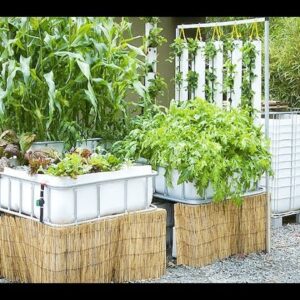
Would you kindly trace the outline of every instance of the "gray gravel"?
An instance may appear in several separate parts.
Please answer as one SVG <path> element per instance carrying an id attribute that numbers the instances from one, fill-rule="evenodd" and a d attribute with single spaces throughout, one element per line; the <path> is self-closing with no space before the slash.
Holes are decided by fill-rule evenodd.
<path id="1" fill-rule="evenodd" d="M 166 275 L 157 280 L 149 281 L 141 281 L 144 282 L 167 283 L 300 283 L 300 224 L 288 224 L 279 229 L 272 230 L 271 245 L 271 252 L 267 254 L 263 253 L 254 253 L 247 255 L 236 255 L 224 260 L 216 262 L 210 265 L 200 268 L 196 268 L 184 266 L 176 266 L 174 261 L 169 262 Z"/>
<path id="2" fill-rule="evenodd" d="M 241 255 L 236 255 L 224 260 L 216 262 L 210 265 L 201 268 L 197 268 L 182 266 L 176 266 L 175 261 L 169 261 L 166 274 L 157 280 L 143 280 L 138 282 L 153 283 L 300 283 L 300 224 L 288 224 L 278 229 L 272 231 L 272 239 L 271 252 L 267 254 L 263 253 L 253 253 L 247 256 Z M 7 283 L 5 279 L 0 279 L 0 283 Z"/>

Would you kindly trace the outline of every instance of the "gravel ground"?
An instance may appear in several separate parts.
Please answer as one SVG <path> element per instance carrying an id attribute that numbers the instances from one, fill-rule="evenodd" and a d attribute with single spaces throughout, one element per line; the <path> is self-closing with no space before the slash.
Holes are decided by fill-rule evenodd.
<path id="1" fill-rule="evenodd" d="M 148 281 L 140 281 L 143 282 L 166 283 L 300 283 L 300 224 L 288 224 L 279 229 L 272 230 L 272 237 L 271 252 L 267 254 L 263 253 L 254 253 L 247 255 L 236 255 L 224 260 L 216 262 L 210 265 L 201 268 L 197 268 L 182 266 L 176 266 L 173 261 L 168 263 L 167 273 L 158 280 Z"/>
<path id="2" fill-rule="evenodd" d="M 237 255 L 201 268 L 195 268 L 183 266 L 176 266 L 174 261 L 169 261 L 166 274 L 157 280 L 144 280 L 138 282 L 153 283 L 300 283 L 300 224 L 288 224 L 279 229 L 272 230 L 272 239 L 271 252 L 267 254 L 263 253 L 253 253 L 247 256 L 241 255 Z M 0 279 L 0 283 L 7 283 L 5 279 Z"/>

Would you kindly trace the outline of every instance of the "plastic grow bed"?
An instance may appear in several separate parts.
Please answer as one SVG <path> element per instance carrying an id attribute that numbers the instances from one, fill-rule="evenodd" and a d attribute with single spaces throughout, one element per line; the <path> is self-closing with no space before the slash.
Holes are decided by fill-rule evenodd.
<path id="1" fill-rule="evenodd" d="M 158 175 L 154 179 L 154 184 L 155 192 L 153 195 L 154 197 L 172 202 L 190 204 L 195 205 L 211 203 L 213 198 L 214 192 L 210 184 L 205 192 L 204 197 L 200 197 L 197 193 L 196 188 L 192 182 L 187 182 L 180 184 L 176 184 L 179 177 L 179 174 L 177 170 L 173 170 L 171 177 L 173 187 L 171 188 L 167 186 L 165 175 L 165 169 L 159 166 L 158 171 Z M 245 192 L 242 196 L 248 196 L 263 192 L 265 189 L 255 184 L 251 190 Z"/>
<path id="2" fill-rule="evenodd" d="M 25 171 L 6 168 L 0 174 L 0 210 L 6 212 L 35 219 L 40 219 L 42 213 L 44 223 L 51 224 L 77 224 L 89 220 L 93 220 L 104 216 L 146 209 L 150 207 L 153 195 L 153 183 L 152 179 L 157 173 L 151 169 L 150 165 L 144 166 L 132 166 L 117 171 L 96 173 L 81 175 L 74 179 L 67 177 L 58 177 L 50 175 L 38 174 L 31 176 Z M 43 197 L 44 201 L 43 212 L 37 204 L 37 200 L 41 199 L 41 189 L 43 189 Z"/>

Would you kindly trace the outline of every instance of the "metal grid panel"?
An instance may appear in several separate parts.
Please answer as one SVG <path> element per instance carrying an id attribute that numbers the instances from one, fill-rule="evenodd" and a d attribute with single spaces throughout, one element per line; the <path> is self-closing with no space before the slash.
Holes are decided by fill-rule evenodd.
<path id="1" fill-rule="evenodd" d="M 294 110 L 286 112 L 269 112 L 269 135 L 271 142 L 270 150 L 272 154 L 272 167 L 275 175 L 269 180 L 269 184 L 272 204 L 271 205 L 273 215 L 281 215 L 300 210 L 300 110 Z M 264 124 L 264 119 L 262 119 L 262 123 Z M 262 183 L 264 186 L 264 177 Z"/>

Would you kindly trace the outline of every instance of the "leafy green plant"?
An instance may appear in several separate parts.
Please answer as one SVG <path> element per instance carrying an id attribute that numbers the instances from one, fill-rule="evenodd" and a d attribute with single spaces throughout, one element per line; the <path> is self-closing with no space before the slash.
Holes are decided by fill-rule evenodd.
<path id="1" fill-rule="evenodd" d="M 92 167 L 91 165 L 86 164 L 85 159 L 76 153 L 71 153 L 73 154 L 66 154 L 65 158 L 56 165 L 52 165 L 46 170 L 45 174 L 50 174 L 56 176 L 70 176 L 70 177 L 75 179 L 79 175 L 87 174 L 91 171 Z"/>
<path id="2" fill-rule="evenodd" d="M 256 49 L 254 45 L 250 42 L 246 41 L 243 46 L 242 48 L 243 58 L 242 56 L 243 71 L 242 90 L 241 103 L 242 107 L 248 109 L 249 112 L 252 116 L 253 112 L 253 109 L 252 100 L 254 93 L 251 86 L 252 82 L 256 75 L 255 75 L 253 71 L 255 66 L 256 54 Z"/>
<path id="3" fill-rule="evenodd" d="M 155 25 L 159 23 L 160 22 L 160 18 L 158 17 L 141 17 L 140 19 L 144 21 L 145 23 L 149 23 L 153 25 Z"/>
<path id="4" fill-rule="evenodd" d="M 175 78 L 175 83 L 179 90 L 180 90 L 183 82 L 183 73 L 179 71 L 179 72 L 176 73 Z"/>
<path id="5" fill-rule="evenodd" d="M 141 48 L 132 46 L 130 42 L 138 38 L 131 35 L 131 24 L 124 17 L 118 24 L 113 18 L 103 17 L 2 17 L 0 21 L 0 34 L 2 43 L 0 45 L 0 130 L 12 128 L 19 134 L 26 132 L 35 132 L 38 140 L 65 140 L 69 146 L 75 143 L 77 139 L 101 136 L 106 139 L 123 137 L 128 131 L 128 126 L 131 119 L 130 111 L 133 105 L 130 101 L 125 100 L 128 95 L 137 94 L 143 99 L 146 90 L 140 81 L 139 74 L 145 64 L 143 59 L 145 55 Z"/>
<path id="6" fill-rule="evenodd" d="M 46 147 L 39 150 L 34 150 L 28 149 L 24 155 L 24 157 L 22 163 L 24 164 L 28 164 L 29 166 L 29 172 L 31 175 L 36 174 L 43 174 L 45 169 L 47 169 L 51 164 L 56 163 L 61 159 L 61 155 L 56 150 L 49 148 Z"/>
<path id="7" fill-rule="evenodd" d="M 221 201 L 230 196 L 235 203 L 241 203 L 243 193 L 252 186 L 253 182 L 257 182 L 265 171 L 272 175 L 271 164 L 271 154 L 267 151 L 268 143 L 265 139 L 262 130 L 254 124 L 253 120 L 246 111 L 238 109 L 226 111 L 197 97 L 195 100 L 179 103 L 171 103 L 169 110 L 157 114 L 150 118 L 144 118 L 142 124 L 130 132 L 124 140 L 113 145 L 113 150 L 116 154 L 126 158 L 135 159 L 142 157 L 147 158 L 155 169 L 160 166 L 166 168 L 167 185 L 171 185 L 171 172 L 176 168 L 180 175 L 177 183 L 194 182 L 199 195 L 203 195 L 210 183 L 215 191 L 213 201 Z"/>
<path id="8" fill-rule="evenodd" d="M 210 69 L 209 70 L 208 65 L 207 63 L 207 67 L 205 71 L 206 76 L 205 77 L 205 97 L 208 102 L 213 103 L 214 101 L 214 94 L 216 90 L 215 86 L 216 80 L 215 70 L 214 65 L 214 58 L 217 54 L 217 50 L 213 41 L 207 41 L 204 50 L 206 59 L 207 59 L 209 63 L 210 59 L 212 61 L 212 65 Z"/>
<path id="9" fill-rule="evenodd" d="M 235 71 L 236 65 L 232 63 L 232 52 L 234 49 L 234 43 L 232 39 L 228 39 L 224 45 L 225 60 L 224 64 L 225 70 L 224 74 L 223 87 L 223 91 L 224 93 L 229 92 L 229 99 L 230 103 L 232 101 L 231 97 L 234 92 L 234 81 Z"/>
<path id="10" fill-rule="evenodd" d="M 65 158 L 61 160 L 58 164 L 53 164 L 48 167 L 44 172 L 55 176 L 69 176 L 74 179 L 76 179 L 78 175 L 81 175 L 89 173 L 111 171 L 118 170 L 121 166 L 121 162 L 118 158 L 113 155 L 108 153 L 105 155 L 97 154 L 95 153 L 88 156 L 85 155 L 81 152 L 74 152 L 66 154 Z"/>
<path id="11" fill-rule="evenodd" d="M 204 48 L 205 54 L 205 56 L 210 59 L 212 59 L 216 56 L 217 52 L 217 50 L 213 41 L 208 41 L 207 43 L 206 41 L 205 50 Z"/>
<path id="12" fill-rule="evenodd" d="M 215 72 L 215 68 L 208 69 L 208 67 L 205 71 L 206 76 L 205 77 L 205 83 L 206 81 L 205 88 L 205 98 L 208 102 L 213 103 L 214 101 L 214 94 L 216 90 L 215 86 L 216 78 Z"/>
<path id="13" fill-rule="evenodd" d="M 196 89 L 198 85 L 198 80 L 199 74 L 197 72 L 190 70 L 189 70 L 187 74 L 187 81 L 188 85 L 187 88 L 190 96 L 194 95 Z"/>
<path id="14" fill-rule="evenodd" d="M 148 47 L 152 47 L 154 48 L 160 46 L 164 43 L 167 42 L 167 39 L 161 35 L 161 33 L 163 30 L 163 28 L 157 27 L 153 27 L 150 31 L 148 36 L 147 39 L 147 43 Z"/>
<path id="15" fill-rule="evenodd" d="M 167 87 L 167 85 L 163 78 L 158 74 L 156 74 L 154 79 L 151 79 L 149 80 L 150 84 L 148 88 L 148 92 L 151 99 L 154 100 L 156 99 L 158 95 L 164 95 L 164 91 Z"/>
<path id="16" fill-rule="evenodd" d="M 44 170 L 48 168 L 49 167 L 51 163 L 51 159 L 43 157 L 39 157 L 37 158 L 33 158 L 29 159 L 29 173 L 30 175 L 39 174 L 44 174 Z"/>
<path id="17" fill-rule="evenodd" d="M 14 156 L 20 156 L 20 153 L 19 140 L 15 131 L 11 130 L 5 130 L 0 136 L 0 158 L 4 157 L 9 158 L 13 157 Z"/>
<path id="18" fill-rule="evenodd" d="M 171 49 L 169 58 L 166 60 L 172 63 L 176 56 L 177 57 L 181 57 L 181 56 L 186 45 L 186 41 L 180 37 L 177 37 L 171 45 L 170 43 L 170 49 Z"/>
<path id="19" fill-rule="evenodd" d="M 121 162 L 118 158 L 113 155 L 109 154 L 105 155 L 107 156 L 99 155 L 92 155 L 88 162 L 92 167 L 91 171 L 93 172 L 97 172 L 110 171 L 118 170 Z"/>
<path id="20" fill-rule="evenodd" d="M 0 158 L 4 157 L 9 158 L 16 158 L 19 165 L 20 163 L 21 165 L 25 163 L 25 159 L 24 157 L 27 150 L 31 145 L 35 139 L 35 135 L 30 133 L 25 133 L 20 136 L 17 136 L 16 132 L 12 130 L 5 130 L 0 136 Z"/>
<path id="21" fill-rule="evenodd" d="M 272 99 L 283 101 L 287 103 L 291 107 L 300 107 L 300 84 L 299 86 L 300 78 L 300 37 L 299 33 L 300 29 L 300 17 L 272 17 L 270 20 L 270 43 L 269 47 L 270 51 L 270 94 Z"/>
<path id="22" fill-rule="evenodd" d="M 199 45 L 198 42 L 200 42 L 196 39 L 188 38 L 187 41 L 189 53 L 189 57 L 190 61 L 194 61 L 195 57 L 197 53 L 198 47 L 199 49 Z"/>

